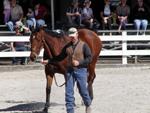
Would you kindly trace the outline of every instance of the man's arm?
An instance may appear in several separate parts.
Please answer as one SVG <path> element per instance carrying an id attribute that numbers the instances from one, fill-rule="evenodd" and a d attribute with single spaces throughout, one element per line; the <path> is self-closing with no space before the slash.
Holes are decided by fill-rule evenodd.
<path id="1" fill-rule="evenodd" d="M 68 43 L 62 50 L 60 54 L 56 56 L 52 57 L 54 58 L 48 59 L 41 61 L 42 64 L 47 65 L 45 64 L 50 64 L 57 63 L 63 60 L 67 57 L 67 53 L 66 50 L 71 44 L 72 43 Z"/>
<path id="2" fill-rule="evenodd" d="M 84 59 L 80 61 L 79 62 L 79 66 L 83 67 L 87 67 L 88 64 L 91 63 L 92 59 L 92 54 L 91 50 L 87 44 L 85 43 L 83 47 L 83 49 Z"/>

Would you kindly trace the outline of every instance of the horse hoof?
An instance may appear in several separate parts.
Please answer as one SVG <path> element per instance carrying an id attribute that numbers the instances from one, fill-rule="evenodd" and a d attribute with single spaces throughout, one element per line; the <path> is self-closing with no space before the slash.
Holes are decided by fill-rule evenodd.
<path id="1" fill-rule="evenodd" d="M 48 113 L 48 108 L 44 108 L 43 111 L 44 113 Z"/>
<path id="2" fill-rule="evenodd" d="M 48 109 L 50 105 L 49 103 L 46 103 L 44 108 L 43 111 L 44 113 L 48 113 Z"/>

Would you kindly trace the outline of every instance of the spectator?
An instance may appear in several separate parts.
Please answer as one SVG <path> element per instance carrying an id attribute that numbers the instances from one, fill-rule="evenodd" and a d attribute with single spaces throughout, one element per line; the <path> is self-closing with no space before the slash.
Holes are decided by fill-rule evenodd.
<path id="1" fill-rule="evenodd" d="M 119 22 L 119 26 L 118 31 L 121 32 L 119 31 L 123 28 L 125 31 L 126 27 L 126 26 L 129 14 L 130 14 L 130 9 L 128 5 L 126 5 L 126 0 L 121 0 L 121 4 L 116 8 L 118 9 L 116 9 Z"/>
<path id="2" fill-rule="evenodd" d="M 26 51 L 27 49 L 25 43 L 26 42 L 13 42 L 12 41 L 11 46 L 12 51 Z M 19 58 L 13 57 L 12 59 L 12 63 L 13 65 L 17 65 L 20 60 L 20 64 L 22 65 L 25 65 L 26 63 L 26 57 L 23 57 Z"/>
<path id="3" fill-rule="evenodd" d="M 36 23 L 36 27 L 44 26 L 45 24 L 45 17 L 47 14 L 47 10 L 45 6 L 39 3 L 35 5 L 35 13 L 34 11 L 35 15 Z"/>
<path id="4" fill-rule="evenodd" d="M 111 24 L 112 14 L 111 10 L 110 1 L 109 0 L 105 0 L 105 5 L 103 11 L 100 12 L 101 22 L 103 31 L 104 30 L 107 28 L 109 30 L 111 30 Z M 110 34 L 111 36 L 111 33 Z"/>
<path id="5" fill-rule="evenodd" d="M 12 41 L 11 46 L 12 51 L 26 51 L 27 50 L 26 43 L 24 42 L 13 42 Z M 29 29 L 23 25 L 22 21 L 20 20 L 15 23 L 17 25 L 15 27 L 16 35 L 22 35 L 22 33 L 30 31 L 29 30 Z M 12 64 L 14 65 L 18 64 L 19 60 L 20 62 L 21 65 L 25 65 L 26 61 L 27 58 L 25 57 L 18 58 L 14 57 L 12 59 Z"/>
<path id="6" fill-rule="evenodd" d="M 68 8 L 67 7 L 66 15 L 68 20 L 68 24 L 71 26 L 80 26 L 81 24 L 81 17 L 82 9 L 78 7 L 80 6 L 77 6 L 80 4 L 77 2 L 72 2 L 72 6 Z"/>
<path id="7" fill-rule="evenodd" d="M 27 49 L 25 45 L 25 42 L 11 42 L 11 47 L 12 51 L 26 51 Z M 28 31 L 29 29 L 23 25 L 23 22 L 22 24 L 21 20 L 20 20 L 16 22 L 15 31 L 16 29 L 16 35 L 23 35 L 21 34 L 25 31 Z M 20 63 L 21 65 L 25 65 L 26 61 L 26 57 L 23 57 L 19 58 L 13 57 L 12 60 L 12 64 L 14 65 L 18 64 L 19 61 L 22 61 Z"/>
<path id="8" fill-rule="evenodd" d="M 87 0 L 84 1 L 84 6 L 82 14 L 82 22 L 85 26 L 89 28 L 93 28 L 94 19 L 93 12 L 92 8 L 90 8 L 91 4 L 91 1 Z"/>
<path id="9" fill-rule="evenodd" d="M 33 12 L 32 8 L 28 8 L 27 19 L 27 27 L 31 29 L 32 27 L 35 28 L 36 28 L 36 22 L 34 14 L 34 10 Z"/>
<path id="10" fill-rule="evenodd" d="M 20 26 L 21 21 L 23 17 L 23 11 L 21 6 L 17 4 L 16 5 L 16 0 L 11 0 L 11 22 L 10 20 L 7 24 L 10 31 L 12 31 L 16 30 L 16 35 L 20 35 L 20 30 L 19 32 L 20 28 L 18 31 L 18 27 Z M 12 51 L 24 51 L 26 50 L 25 43 L 26 42 L 13 42 L 12 41 L 11 46 Z M 19 59 L 14 57 L 12 60 L 12 64 L 17 64 L 19 60 Z M 24 57 L 22 57 L 21 60 L 20 64 L 24 65 L 25 63 L 26 58 Z"/>
<path id="11" fill-rule="evenodd" d="M 11 15 L 11 19 L 7 24 L 7 25 L 10 31 L 14 31 L 14 26 L 17 21 L 22 20 L 23 16 L 23 11 L 21 6 L 17 4 L 16 5 L 16 0 L 11 0 L 11 13 L 10 17 Z"/>
<path id="12" fill-rule="evenodd" d="M 4 20 L 5 24 L 9 21 L 10 17 L 11 6 L 10 5 L 10 0 L 4 0 L 3 3 L 4 11 L 3 12 L 4 16 Z"/>
<path id="13" fill-rule="evenodd" d="M 148 9 L 144 3 L 143 4 L 143 0 L 137 0 L 137 5 L 134 7 L 133 12 L 137 12 L 134 14 L 134 23 L 135 27 L 137 30 L 137 36 L 139 34 L 140 26 L 142 28 L 143 32 L 144 35 L 147 28 L 148 22 L 147 16 L 148 18 Z"/>

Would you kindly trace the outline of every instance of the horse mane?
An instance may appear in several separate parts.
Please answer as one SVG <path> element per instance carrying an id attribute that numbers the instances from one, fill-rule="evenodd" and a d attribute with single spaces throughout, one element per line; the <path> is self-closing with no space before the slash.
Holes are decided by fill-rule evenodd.
<path id="1" fill-rule="evenodd" d="M 44 29 L 45 32 L 53 37 L 60 38 L 64 37 L 66 35 L 64 31 L 59 29 L 55 30 Z"/>
<path id="2" fill-rule="evenodd" d="M 65 31 L 59 29 L 53 30 L 51 30 L 47 28 L 42 27 L 40 28 L 34 29 L 33 28 L 32 33 L 40 32 L 41 30 L 45 31 L 45 32 L 53 37 L 60 38 L 65 37 L 63 36 L 67 36 L 66 35 Z"/>

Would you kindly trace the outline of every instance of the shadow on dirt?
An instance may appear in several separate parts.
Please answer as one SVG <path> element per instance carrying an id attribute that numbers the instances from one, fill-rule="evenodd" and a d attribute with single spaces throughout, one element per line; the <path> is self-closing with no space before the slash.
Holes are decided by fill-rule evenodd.
<path id="1" fill-rule="evenodd" d="M 41 102 L 35 102 L 33 103 L 19 104 L 17 105 L 2 109 L 0 109 L 0 112 L 10 112 L 15 111 L 15 113 L 18 112 L 19 113 L 19 111 L 22 112 L 37 113 L 46 113 L 42 111 L 44 107 L 45 103 Z M 63 104 L 53 103 L 52 104 L 51 102 L 50 107 L 59 106 L 65 106 Z"/>

